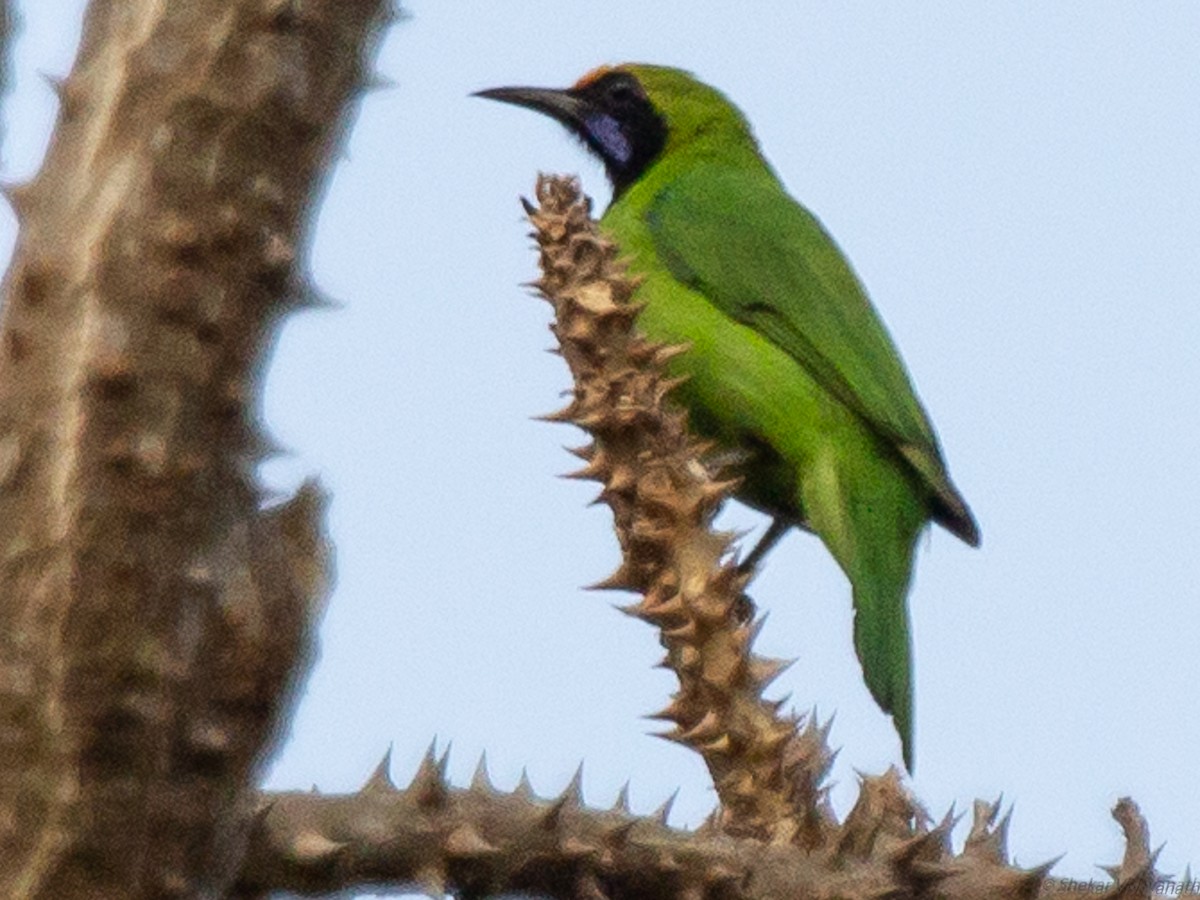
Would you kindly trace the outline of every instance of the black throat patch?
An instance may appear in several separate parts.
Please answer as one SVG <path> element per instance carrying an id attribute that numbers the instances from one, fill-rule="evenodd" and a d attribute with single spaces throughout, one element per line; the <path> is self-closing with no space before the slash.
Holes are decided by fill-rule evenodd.
<path id="1" fill-rule="evenodd" d="M 569 92 L 584 105 L 583 115 L 571 126 L 603 162 L 612 185 L 614 200 L 640 177 L 665 147 L 667 135 L 666 122 L 651 103 L 641 85 L 634 76 L 626 72 L 611 71 Z"/>

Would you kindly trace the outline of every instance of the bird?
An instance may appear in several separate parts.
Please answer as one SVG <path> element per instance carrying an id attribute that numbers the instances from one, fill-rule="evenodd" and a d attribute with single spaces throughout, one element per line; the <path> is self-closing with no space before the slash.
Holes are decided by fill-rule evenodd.
<path id="1" fill-rule="evenodd" d="M 738 499 L 772 517 L 772 524 L 746 561 L 754 565 L 791 527 L 814 532 L 824 543 L 850 582 L 854 612 L 854 645 L 868 690 L 897 730 L 906 769 L 914 771 L 912 656 L 908 602 L 916 540 L 931 520 L 973 547 L 980 546 L 980 526 L 949 475 L 942 449 L 898 351 L 847 258 L 815 215 L 790 196 L 762 152 L 747 119 L 724 94 L 681 69 L 636 63 L 595 68 L 569 88 L 503 87 L 478 91 L 476 96 L 532 109 L 561 123 L 599 159 L 611 184 L 612 198 L 598 225 L 626 257 L 630 272 L 639 278 L 640 328 L 649 339 L 689 347 L 667 365 L 682 381 L 672 395 L 686 410 L 691 428 L 739 461 Z"/>

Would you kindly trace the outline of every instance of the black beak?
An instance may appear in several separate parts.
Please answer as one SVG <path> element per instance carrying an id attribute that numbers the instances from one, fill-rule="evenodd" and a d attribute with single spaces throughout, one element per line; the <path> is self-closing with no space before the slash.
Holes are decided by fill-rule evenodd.
<path id="1" fill-rule="evenodd" d="M 564 90 L 528 87 L 502 87 L 479 91 L 472 95 L 528 108 L 549 116 L 569 127 L 577 127 L 584 121 L 585 103 L 568 90 Z"/>

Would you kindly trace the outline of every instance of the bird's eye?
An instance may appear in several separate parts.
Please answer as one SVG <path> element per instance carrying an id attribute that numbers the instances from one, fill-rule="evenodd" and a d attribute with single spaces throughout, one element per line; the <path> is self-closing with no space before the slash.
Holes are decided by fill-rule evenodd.
<path id="1" fill-rule="evenodd" d="M 627 104 L 635 100 L 637 96 L 637 91 L 628 81 L 620 80 L 612 83 L 609 87 L 607 93 L 609 100 L 617 104 Z"/>

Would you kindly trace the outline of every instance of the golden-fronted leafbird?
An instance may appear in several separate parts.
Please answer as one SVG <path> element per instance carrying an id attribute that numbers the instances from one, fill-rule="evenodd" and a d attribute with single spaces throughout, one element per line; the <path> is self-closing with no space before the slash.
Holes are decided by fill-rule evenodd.
<path id="1" fill-rule="evenodd" d="M 978 526 L 947 471 L 939 443 L 895 346 L 843 254 L 815 216 L 789 196 L 766 161 L 744 116 L 720 92 L 678 69 L 630 64 L 594 70 L 569 89 L 509 87 L 481 91 L 480 96 L 534 109 L 563 123 L 601 159 L 612 183 L 613 198 L 600 223 L 643 280 L 637 296 L 646 304 L 638 325 L 651 339 L 690 347 L 670 363 L 673 375 L 688 376 L 673 396 L 687 408 L 691 426 L 739 459 L 740 499 L 775 518 L 764 547 L 792 525 L 814 531 L 825 543 L 851 582 L 855 612 L 854 639 L 866 684 L 881 708 L 892 715 L 909 771 L 913 769 L 911 647 L 906 601 L 917 535 L 931 518 L 974 547 L 980 542 Z"/>

